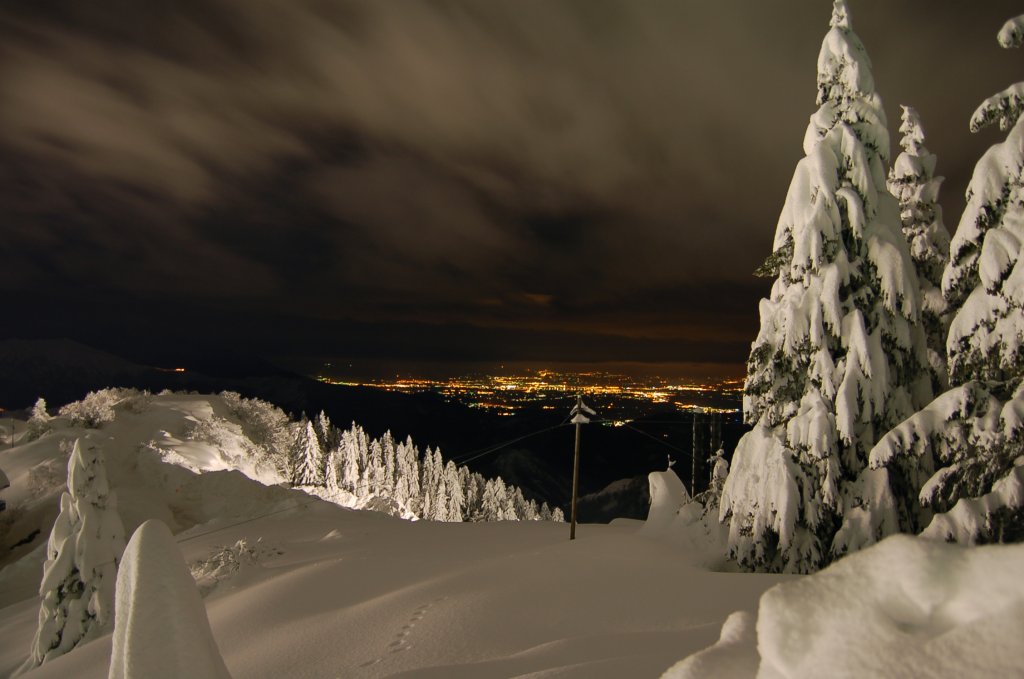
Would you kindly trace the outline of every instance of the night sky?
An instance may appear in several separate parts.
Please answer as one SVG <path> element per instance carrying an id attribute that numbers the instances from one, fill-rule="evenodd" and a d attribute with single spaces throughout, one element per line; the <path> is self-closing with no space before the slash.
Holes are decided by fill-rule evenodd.
<path id="1" fill-rule="evenodd" d="M 69 337 L 142 360 L 159 361 L 240 351 L 298 367 L 326 360 L 444 367 L 458 361 L 674 363 L 677 373 L 740 373 L 758 326 L 757 302 L 771 284 L 750 274 L 765 259 L 815 100 L 815 59 L 832 10 L 829 0 L 507 1 L 182 0 L 70 2 L 43 1 L 5 4 L 0 13 L 0 332 L 1 337 Z M 981 100 L 1024 76 L 1021 53 L 999 49 L 994 37 L 1004 20 L 1023 10 L 1019 1 L 851 0 L 852 22 L 870 54 L 896 148 L 899 103 L 917 107 L 942 174 L 947 225 L 954 230 L 973 163 L 1001 133 L 969 134 L 967 119 Z"/>

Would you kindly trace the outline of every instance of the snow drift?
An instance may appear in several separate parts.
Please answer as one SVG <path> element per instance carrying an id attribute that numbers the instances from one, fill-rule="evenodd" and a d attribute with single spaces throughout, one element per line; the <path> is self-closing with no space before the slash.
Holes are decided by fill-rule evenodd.
<path id="1" fill-rule="evenodd" d="M 1024 676 L 1019 647 L 1024 630 L 1024 584 L 1018 575 L 1024 562 L 1024 545 L 967 547 L 905 536 L 893 536 L 866 550 L 852 554 L 815 575 L 777 585 L 761 596 L 754 635 L 751 616 L 730 617 L 717 644 L 676 664 L 664 675 L 665 679 L 699 678 L 772 679 L 925 677 L 941 678 Z M 753 655 L 759 662 L 743 664 L 739 659 Z"/>

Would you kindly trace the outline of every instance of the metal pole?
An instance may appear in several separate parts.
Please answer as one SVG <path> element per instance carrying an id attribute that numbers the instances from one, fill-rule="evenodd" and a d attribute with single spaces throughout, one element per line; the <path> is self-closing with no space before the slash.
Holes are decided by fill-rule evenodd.
<path id="1" fill-rule="evenodd" d="M 574 540 L 577 520 L 577 505 L 578 477 L 580 457 L 581 422 L 577 421 L 576 426 L 572 490 L 571 513 L 570 540 Z"/>
<path id="2" fill-rule="evenodd" d="M 696 495 L 696 486 L 695 484 L 697 468 L 698 442 L 698 413 L 694 410 L 693 419 L 692 444 L 691 467 L 691 480 L 690 492 L 691 498 Z"/>

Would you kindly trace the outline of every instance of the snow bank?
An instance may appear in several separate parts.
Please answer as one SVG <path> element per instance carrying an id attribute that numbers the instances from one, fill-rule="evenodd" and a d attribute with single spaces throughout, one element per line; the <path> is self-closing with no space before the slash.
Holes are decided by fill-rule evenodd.
<path id="1" fill-rule="evenodd" d="M 1022 676 L 1019 641 L 1024 633 L 1024 584 L 1018 575 L 1024 562 L 1024 545 L 966 547 L 899 535 L 847 557 L 815 575 L 777 585 L 761 597 L 756 627 L 759 667 L 738 661 L 750 649 L 749 626 L 735 616 L 726 621 L 720 642 L 672 667 L 664 676 L 669 678 L 726 677 L 772 679 L 867 677 L 926 677 L 939 678 Z"/>
<path id="2" fill-rule="evenodd" d="M 212 634 L 204 605 L 190 573 L 167 526 L 159 521 L 150 520 L 141 525 L 128 543 L 117 579 L 115 625 L 109 679 L 154 679 L 180 677 L 195 679 L 226 679 L 230 677 Z"/>

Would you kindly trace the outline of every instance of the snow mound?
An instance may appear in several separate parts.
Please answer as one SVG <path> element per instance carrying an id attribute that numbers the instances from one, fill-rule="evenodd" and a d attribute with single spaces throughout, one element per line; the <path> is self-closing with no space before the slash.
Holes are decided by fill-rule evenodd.
<path id="1" fill-rule="evenodd" d="M 665 533 L 676 518 L 679 511 L 690 498 L 689 494 L 676 473 L 670 469 L 665 471 L 655 472 L 649 474 L 651 505 L 647 520 L 641 531 L 646 534 L 656 535 Z"/>
<path id="2" fill-rule="evenodd" d="M 117 578 L 115 624 L 109 679 L 153 679 L 180 677 L 195 679 L 225 679 L 230 677 L 212 634 L 204 605 L 190 573 L 167 526 L 155 519 L 142 524 L 128 543 Z"/>
<path id="3" fill-rule="evenodd" d="M 663 679 L 696 679 L 713 676 L 719 679 L 754 677 L 757 671 L 759 659 L 756 646 L 755 617 L 748 611 L 739 611 L 730 615 L 723 625 L 719 641 L 712 646 L 681 661 L 672 667 L 663 675 Z"/>
<path id="4" fill-rule="evenodd" d="M 649 473 L 651 504 L 648 518 L 638 531 L 641 535 L 671 543 L 684 549 L 692 565 L 720 571 L 725 565 L 724 556 L 727 552 L 726 542 L 729 528 L 718 521 L 717 498 L 712 502 L 708 492 L 691 498 L 678 476 L 671 470 Z"/>
<path id="5" fill-rule="evenodd" d="M 899 535 L 845 558 L 817 574 L 775 586 L 761 597 L 756 628 L 760 665 L 755 672 L 753 664 L 739 669 L 736 655 L 724 651 L 732 647 L 745 654 L 750 644 L 741 621 L 727 619 L 720 642 L 672 667 L 665 677 L 740 677 L 766 679 L 927 676 L 933 678 L 1021 676 L 1019 640 L 1024 632 L 1024 584 L 1018 575 L 1024 562 L 1024 545 L 998 545 L 972 548 Z"/>

